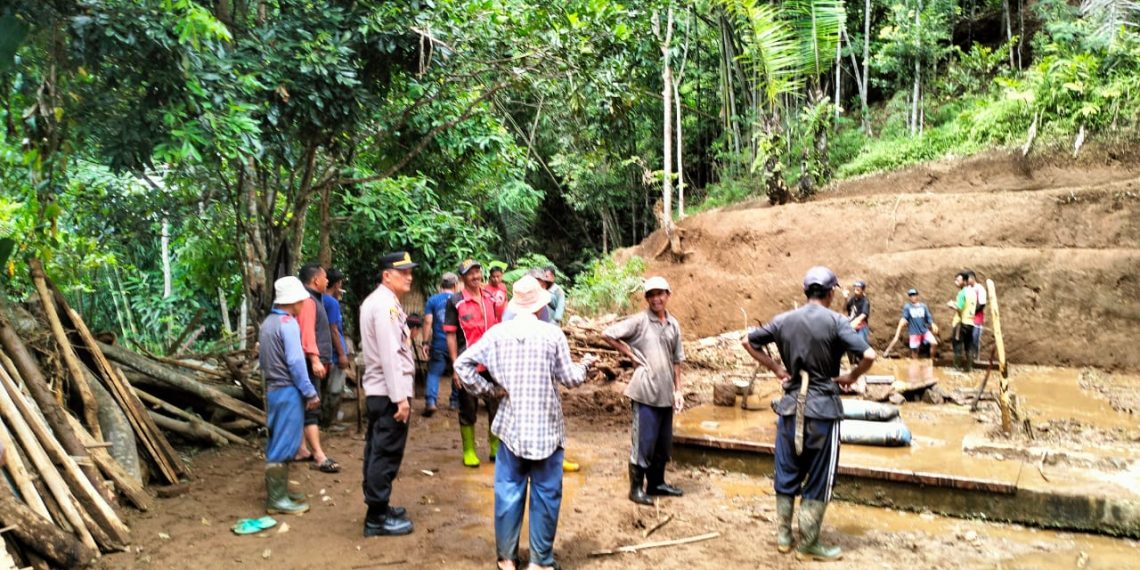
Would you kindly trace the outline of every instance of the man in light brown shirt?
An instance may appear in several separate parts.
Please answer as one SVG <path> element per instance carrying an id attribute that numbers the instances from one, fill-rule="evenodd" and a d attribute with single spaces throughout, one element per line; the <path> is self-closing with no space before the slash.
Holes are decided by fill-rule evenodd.
<path id="1" fill-rule="evenodd" d="M 364 478 L 363 485 L 365 501 L 368 507 L 363 533 L 365 537 L 405 535 L 414 530 L 404 508 L 390 506 L 392 483 L 397 476 L 404 454 L 410 414 L 410 400 L 413 396 L 414 356 L 405 312 L 398 297 L 410 291 L 413 279 L 412 270 L 416 265 L 405 251 L 386 254 L 381 260 L 382 282 L 362 304 L 360 322 L 365 368 L 362 381 L 369 423 L 363 463 Z"/>

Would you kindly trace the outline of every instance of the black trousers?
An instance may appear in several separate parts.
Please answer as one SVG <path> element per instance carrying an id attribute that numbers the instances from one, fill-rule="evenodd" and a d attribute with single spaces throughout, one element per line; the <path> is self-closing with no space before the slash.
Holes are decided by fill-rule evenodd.
<path id="1" fill-rule="evenodd" d="M 369 424 L 363 463 L 363 493 L 367 505 L 384 509 L 388 508 L 393 482 L 398 474 L 403 459 L 409 424 L 396 421 L 394 417 L 398 405 L 385 396 L 367 396 L 366 403 Z"/>
<path id="2" fill-rule="evenodd" d="M 487 412 L 489 427 L 493 422 L 498 410 L 500 401 L 493 394 L 487 394 L 476 396 L 466 390 L 460 390 L 459 395 L 459 422 L 460 426 L 474 426 L 477 420 L 477 414 L 480 400 L 482 401 Z M 494 381 L 487 370 L 479 373 L 488 381 L 492 382 Z"/>

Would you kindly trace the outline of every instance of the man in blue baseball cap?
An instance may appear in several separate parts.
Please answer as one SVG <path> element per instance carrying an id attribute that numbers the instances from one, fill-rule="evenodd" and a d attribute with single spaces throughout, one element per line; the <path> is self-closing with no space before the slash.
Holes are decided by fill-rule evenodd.
<path id="1" fill-rule="evenodd" d="M 842 409 L 839 397 L 839 386 L 852 384 L 871 368 L 877 354 L 852 327 L 847 318 L 829 309 L 835 297 L 838 281 L 834 273 L 826 267 L 816 266 L 808 271 L 803 281 L 806 304 L 795 310 L 781 314 L 765 325 L 750 332 L 742 344 L 752 357 L 775 374 L 786 394 L 772 405 L 778 416 L 774 484 L 777 497 L 778 532 L 777 548 L 780 553 L 790 552 L 793 545 L 791 526 L 795 495 L 802 495 L 799 520 L 801 538 L 796 557 L 802 560 L 839 560 L 843 551 L 819 543 L 820 527 L 829 501 L 838 461 L 839 431 Z M 844 374 L 839 373 L 842 355 L 850 350 L 860 353 L 861 359 L 854 369 Z M 777 345 L 782 363 L 776 362 L 763 348 L 773 341 Z"/>

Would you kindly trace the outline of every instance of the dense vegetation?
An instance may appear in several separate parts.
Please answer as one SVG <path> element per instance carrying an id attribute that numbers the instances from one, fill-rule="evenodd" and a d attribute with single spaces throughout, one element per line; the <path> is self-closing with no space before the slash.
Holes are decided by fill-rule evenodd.
<path id="1" fill-rule="evenodd" d="M 540 251 L 573 276 L 582 271 L 580 306 L 605 311 L 630 283 L 631 271 L 597 259 L 611 249 L 633 244 L 686 212 L 765 194 L 774 204 L 811 196 L 831 180 L 995 146 L 1024 144 L 1028 137 L 1066 141 L 1135 130 L 1140 108 L 1140 15 L 1132 1 L 1086 0 L 1078 7 L 1063 0 L 785 0 L 773 4 L 750 0 L 568 0 L 560 3 L 528 0 L 12 0 L 0 8 L 0 245 L 12 296 L 27 288 L 25 258 L 36 255 L 94 322 L 155 347 L 203 310 L 210 339 L 218 339 L 244 306 L 255 320 L 270 303 L 272 279 L 311 258 L 345 269 L 356 301 L 375 284 L 377 252 L 407 248 L 425 264 L 419 282 L 425 286 L 464 257 L 515 261 Z"/>

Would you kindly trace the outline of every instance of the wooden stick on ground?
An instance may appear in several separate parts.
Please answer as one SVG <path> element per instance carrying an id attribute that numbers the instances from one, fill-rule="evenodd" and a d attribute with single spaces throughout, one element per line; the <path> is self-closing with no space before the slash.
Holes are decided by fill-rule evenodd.
<path id="1" fill-rule="evenodd" d="M 83 406 L 84 423 L 97 440 L 104 440 L 97 416 L 97 404 L 77 355 L 62 326 L 52 294 L 47 285 L 42 265 L 38 259 L 33 257 L 28 260 L 31 276 L 39 295 L 50 330 L 59 348 L 59 352 L 71 377 L 72 383 L 79 395 Z"/>
<path id="2" fill-rule="evenodd" d="M 673 519 L 673 515 L 669 514 L 664 520 L 662 520 L 644 532 L 643 538 L 648 538 L 652 534 L 667 524 Z"/>
<path id="3" fill-rule="evenodd" d="M 655 548 L 680 545 L 709 540 L 720 536 L 720 532 L 713 532 L 691 537 L 673 540 L 643 543 L 641 544 L 624 546 L 614 549 L 593 551 L 588 555 L 592 557 L 632 552 Z"/>

